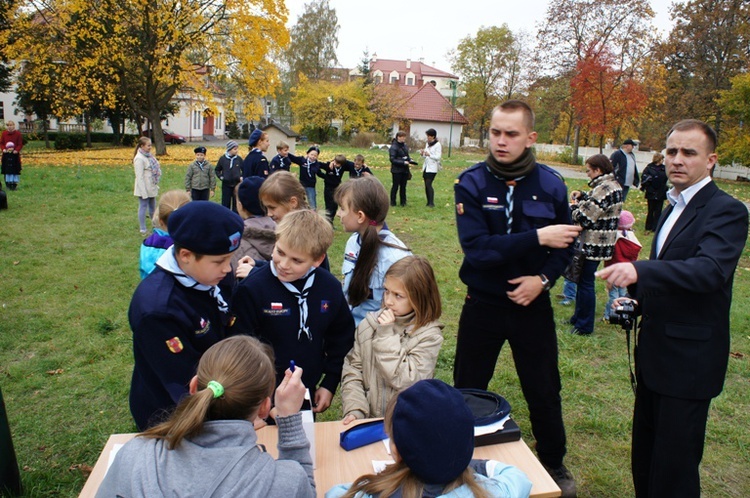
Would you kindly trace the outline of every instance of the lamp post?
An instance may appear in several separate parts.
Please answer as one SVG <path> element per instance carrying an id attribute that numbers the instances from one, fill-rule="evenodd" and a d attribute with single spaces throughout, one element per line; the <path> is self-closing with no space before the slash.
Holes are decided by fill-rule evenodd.
<path id="1" fill-rule="evenodd" d="M 452 91 L 451 100 L 451 116 L 449 138 L 449 144 L 448 157 L 451 157 L 452 145 L 452 135 L 454 119 L 455 111 L 455 105 L 457 86 L 458 81 L 454 80 L 450 80 L 449 84 Z"/>

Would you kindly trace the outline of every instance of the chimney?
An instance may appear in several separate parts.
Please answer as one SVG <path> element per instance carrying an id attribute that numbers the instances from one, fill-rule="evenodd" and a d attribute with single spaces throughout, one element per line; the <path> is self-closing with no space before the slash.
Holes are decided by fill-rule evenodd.
<path id="1" fill-rule="evenodd" d="M 410 69 L 411 67 L 411 59 L 407 59 L 406 62 L 406 69 Z"/>

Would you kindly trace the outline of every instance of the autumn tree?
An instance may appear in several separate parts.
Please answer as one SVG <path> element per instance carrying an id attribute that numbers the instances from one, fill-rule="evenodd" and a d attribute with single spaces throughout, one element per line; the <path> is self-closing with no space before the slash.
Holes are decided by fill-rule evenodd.
<path id="1" fill-rule="evenodd" d="M 340 28 L 335 8 L 330 7 L 328 0 L 315 0 L 304 5 L 304 11 L 298 18 L 291 31 L 291 41 L 285 52 L 292 85 L 296 85 L 300 74 L 304 74 L 308 80 L 316 81 L 325 78 L 329 72 L 338 63 L 336 52 L 338 45 L 338 33 Z"/>
<path id="2" fill-rule="evenodd" d="M 458 47 L 449 54 L 453 71 L 463 80 L 462 90 L 467 93 L 459 102 L 464 109 L 464 114 L 470 122 L 476 122 L 480 139 L 485 137 L 491 109 L 499 102 L 510 98 L 517 94 L 520 84 L 522 49 L 520 41 L 504 23 L 501 27 L 481 27 L 474 37 L 468 36 L 460 41 Z"/>
<path id="3" fill-rule="evenodd" d="M 6 46 L 9 38 L 14 34 L 11 31 L 11 18 L 13 11 L 13 0 L 0 0 L 0 46 Z M 7 55 L 0 52 L 0 91 L 7 91 L 11 86 L 11 74 L 12 72 Z"/>
<path id="4" fill-rule="evenodd" d="M 644 59 L 653 45 L 654 31 L 648 21 L 655 16 L 648 0 L 561 0 L 549 4 L 544 22 L 537 35 L 538 48 L 536 62 L 537 66 L 548 74 L 568 78 L 573 78 L 577 65 L 587 56 L 595 56 L 606 50 L 610 52 L 617 70 L 633 74 L 637 72 L 638 66 Z M 575 124 L 574 152 L 577 156 L 579 127 L 582 116 L 575 114 Z"/>
<path id="5" fill-rule="evenodd" d="M 742 73 L 730 79 L 731 89 L 721 91 L 717 102 L 723 113 L 728 119 L 724 134 L 725 138 L 720 144 L 719 153 L 723 162 L 738 162 L 744 165 L 750 165 L 750 73 Z"/>
<path id="6" fill-rule="evenodd" d="M 322 141 L 328 141 L 335 121 L 340 123 L 342 132 L 348 134 L 355 130 L 364 130 L 369 129 L 373 122 L 373 113 L 369 110 L 370 98 L 370 93 L 360 80 L 341 84 L 336 84 L 325 81 L 309 81 L 303 74 L 299 83 L 293 90 L 291 103 L 292 109 L 304 129 L 310 130 L 315 139 Z"/>
<path id="7" fill-rule="evenodd" d="M 47 51 L 61 56 L 62 87 L 78 85 L 78 103 L 82 108 L 95 103 L 85 101 L 95 96 L 105 103 L 113 103 L 112 93 L 119 92 L 133 112 L 148 118 L 152 123 L 157 154 L 166 153 L 162 135 L 161 114 L 180 90 L 187 89 L 197 94 L 209 109 L 213 104 L 212 92 L 199 68 L 210 67 L 225 73 L 238 84 L 238 88 L 249 103 L 245 113 L 259 116 L 260 107 L 253 98 L 272 94 L 278 84 L 278 69 L 266 56 L 288 44 L 288 33 L 285 27 L 287 11 L 282 0 L 194 0 L 187 2 L 168 0 L 105 0 L 94 2 L 83 0 L 26 0 L 23 9 L 43 17 L 63 43 L 52 45 L 49 38 L 20 41 L 16 54 L 25 54 L 24 48 L 45 44 Z"/>
<path id="8" fill-rule="evenodd" d="M 672 10 L 674 25 L 668 39 L 660 48 L 659 53 L 667 68 L 668 82 L 668 119 L 672 122 L 685 118 L 696 118 L 711 122 L 721 137 L 723 116 L 722 108 L 716 101 L 721 91 L 730 89 L 732 77 L 746 71 L 750 62 L 750 3 L 745 0 L 691 0 L 683 3 L 674 3 Z"/>
<path id="9" fill-rule="evenodd" d="M 601 153 L 606 136 L 617 136 L 619 128 L 629 120 L 639 116 L 645 105 L 645 97 L 641 83 L 634 78 L 632 74 L 615 67 L 614 57 L 605 47 L 593 53 L 587 52 L 577 64 L 575 74 L 570 83 L 572 91 L 572 104 L 576 114 L 580 116 L 579 123 L 590 133 L 599 137 L 598 144 Z"/>

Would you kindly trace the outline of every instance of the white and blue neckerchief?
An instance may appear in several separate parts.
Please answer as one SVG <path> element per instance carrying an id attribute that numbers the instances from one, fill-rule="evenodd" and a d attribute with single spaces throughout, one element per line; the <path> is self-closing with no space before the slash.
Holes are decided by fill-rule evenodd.
<path id="1" fill-rule="evenodd" d="M 218 286 L 210 286 L 201 284 L 191 277 L 186 274 L 179 266 L 173 252 L 174 246 L 170 246 L 160 257 L 155 264 L 169 273 L 182 285 L 187 288 L 192 288 L 201 291 L 207 291 L 217 302 L 219 310 L 224 313 L 228 313 L 228 306 L 222 296 Z"/>
<path id="2" fill-rule="evenodd" d="M 298 340 L 300 340 L 303 332 L 308 340 L 312 341 L 311 333 L 307 324 L 308 312 L 307 298 L 309 294 L 310 289 L 314 282 L 315 278 L 314 272 L 316 268 L 314 266 L 299 280 L 306 279 L 301 291 L 296 288 L 292 283 L 279 280 L 284 286 L 288 290 L 297 298 L 299 307 L 300 323 L 300 327 L 298 331 Z M 278 279 L 278 274 L 272 259 L 270 264 L 271 272 Z"/>

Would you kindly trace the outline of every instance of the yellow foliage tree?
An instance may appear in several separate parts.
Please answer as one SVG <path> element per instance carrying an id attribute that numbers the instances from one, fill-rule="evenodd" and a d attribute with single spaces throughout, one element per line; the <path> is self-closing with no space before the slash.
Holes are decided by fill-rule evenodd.
<path id="1" fill-rule="evenodd" d="M 341 123 L 341 131 L 347 134 L 355 130 L 362 130 L 370 128 L 374 121 L 374 115 L 369 109 L 371 97 L 371 90 L 358 81 L 341 84 L 336 84 L 325 81 L 310 81 L 300 72 L 298 85 L 292 89 L 292 98 L 290 102 L 293 111 L 300 121 L 300 128 L 312 129 L 316 136 L 312 139 L 327 140 L 329 132 L 336 122 Z"/>
<path id="2" fill-rule="evenodd" d="M 278 71 L 270 56 L 277 56 L 290 39 L 286 28 L 287 10 L 283 0 L 103 0 L 95 2 L 88 0 L 25 0 L 18 12 L 35 12 L 34 16 L 16 15 L 20 28 L 41 23 L 49 24 L 47 31 L 55 35 L 34 39 L 19 37 L 8 52 L 23 60 L 33 47 L 59 58 L 62 87 L 78 89 L 67 100 L 85 109 L 94 98 L 111 105 L 118 95 L 124 97 L 132 110 L 152 121 L 157 154 L 165 153 L 160 116 L 180 90 L 187 89 L 196 93 L 209 109 L 213 106 L 213 92 L 199 68 L 210 67 L 232 79 L 249 104 L 246 110 L 251 118 L 259 116 L 260 110 L 255 103 L 257 98 L 273 94 L 279 83 Z"/>

